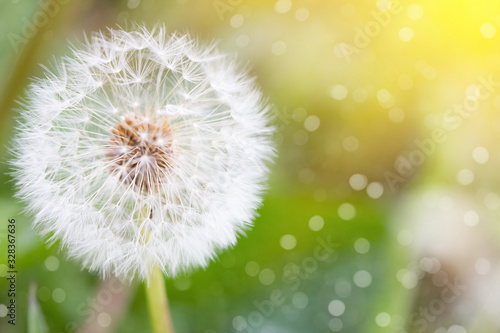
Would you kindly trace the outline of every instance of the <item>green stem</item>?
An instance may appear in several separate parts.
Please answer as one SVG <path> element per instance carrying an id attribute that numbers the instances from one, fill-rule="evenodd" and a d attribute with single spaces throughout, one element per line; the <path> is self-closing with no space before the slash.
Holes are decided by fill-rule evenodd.
<path id="1" fill-rule="evenodd" d="M 146 284 L 146 292 L 148 303 L 151 325 L 153 333 L 174 333 L 167 297 L 164 278 L 161 270 L 157 267 L 154 267 L 149 283 L 150 285 Z"/>

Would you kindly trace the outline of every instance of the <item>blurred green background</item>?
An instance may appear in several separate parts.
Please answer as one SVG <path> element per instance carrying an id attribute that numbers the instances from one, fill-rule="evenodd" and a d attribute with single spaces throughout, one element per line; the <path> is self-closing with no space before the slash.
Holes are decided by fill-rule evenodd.
<path id="1" fill-rule="evenodd" d="M 500 27 L 500 5 L 499 1 L 431 0 L 410 1 L 370 0 L 347 1 L 305 0 L 254 1 L 238 0 L 99 0 L 1 0 L 0 5 L 0 111 L 2 163 L 0 167 L 0 332 L 27 332 L 28 311 L 36 317 L 36 302 L 50 332 L 150 332 L 143 285 L 119 286 L 81 270 L 77 262 L 67 261 L 57 245 L 50 247 L 30 228 L 31 220 L 15 197 L 8 170 L 6 150 L 15 125 L 16 100 L 22 97 L 29 78 L 42 74 L 41 64 L 50 65 L 52 59 L 69 53 L 68 42 L 84 39 L 84 34 L 109 27 L 132 27 L 135 21 L 151 27 L 163 22 L 169 30 L 191 31 L 205 41 L 217 40 L 220 50 L 233 53 L 250 66 L 276 114 L 278 159 L 272 170 L 269 189 L 254 228 L 206 269 L 166 281 L 176 331 L 210 333 L 233 332 L 283 333 L 288 332 L 381 332 L 484 333 L 500 331 L 499 197 L 500 131 L 500 45 L 496 30 Z M 16 219 L 17 303 L 16 327 L 7 323 L 7 224 L 11 218 Z M 28 307 L 30 284 L 33 298 Z"/>

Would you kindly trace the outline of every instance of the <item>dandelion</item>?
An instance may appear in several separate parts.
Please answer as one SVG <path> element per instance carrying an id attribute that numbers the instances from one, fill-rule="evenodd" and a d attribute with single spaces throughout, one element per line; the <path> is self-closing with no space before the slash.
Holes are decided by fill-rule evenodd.
<path id="1" fill-rule="evenodd" d="M 141 28 L 132 32 L 117 30 L 95 34 L 79 46 L 74 47 L 70 56 L 57 61 L 52 71 L 46 70 L 45 77 L 32 83 L 22 104 L 22 116 L 15 141 L 13 166 L 20 197 L 26 202 L 37 229 L 52 242 L 59 241 L 70 257 L 81 261 L 83 266 L 104 276 L 112 274 L 122 278 L 147 280 L 157 275 L 155 268 L 172 277 L 195 268 L 206 266 L 219 250 L 235 245 L 238 236 L 250 226 L 260 202 L 268 163 L 273 154 L 268 112 L 260 93 L 246 71 L 239 68 L 231 57 L 217 51 L 214 46 L 201 46 L 188 35 L 169 34 L 161 27 L 151 31 Z"/>

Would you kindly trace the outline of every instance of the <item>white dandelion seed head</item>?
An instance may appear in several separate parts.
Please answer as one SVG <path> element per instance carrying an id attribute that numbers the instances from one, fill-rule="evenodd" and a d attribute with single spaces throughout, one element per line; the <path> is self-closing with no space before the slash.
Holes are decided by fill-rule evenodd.
<path id="1" fill-rule="evenodd" d="M 131 32 L 116 30 L 92 35 L 85 43 L 73 49 L 72 56 L 59 60 L 54 69 L 30 85 L 22 109 L 22 118 L 12 151 L 15 157 L 13 163 L 19 197 L 25 201 L 39 231 L 53 241 L 60 241 L 70 257 L 80 259 L 86 268 L 104 275 L 113 274 L 119 277 L 147 279 L 154 265 L 159 266 L 169 276 L 208 264 L 218 250 L 234 245 L 238 237 L 251 223 L 261 202 L 261 194 L 268 169 L 266 165 L 273 155 L 268 110 L 251 77 L 237 66 L 231 58 L 212 47 L 203 47 L 187 35 L 169 34 L 161 27 L 151 32 L 144 28 Z"/>

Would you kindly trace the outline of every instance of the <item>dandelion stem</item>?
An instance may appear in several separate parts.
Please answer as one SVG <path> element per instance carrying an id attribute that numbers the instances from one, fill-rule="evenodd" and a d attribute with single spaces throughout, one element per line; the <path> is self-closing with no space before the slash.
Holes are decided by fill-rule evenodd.
<path id="1" fill-rule="evenodd" d="M 157 267 L 155 266 L 150 278 L 149 285 L 145 283 L 152 331 L 154 333 L 174 333 L 166 292 L 165 283 L 162 271 Z"/>

